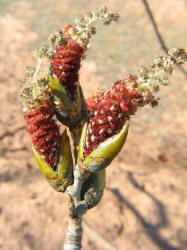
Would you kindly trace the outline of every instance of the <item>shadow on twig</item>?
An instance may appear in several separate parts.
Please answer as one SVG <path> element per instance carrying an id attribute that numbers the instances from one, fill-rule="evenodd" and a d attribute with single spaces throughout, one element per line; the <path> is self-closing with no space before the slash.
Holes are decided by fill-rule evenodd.
<path id="1" fill-rule="evenodd" d="M 157 223 L 153 224 L 146 221 L 146 220 L 140 212 L 124 197 L 123 196 L 118 189 L 119 188 L 112 188 L 106 187 L 106 189 L 112 192 L 121 204 L 122 203 L 123 203 L 131 210 L 141 223 L 143 225 L 145 232 L 149 237 L 160 249 L 165 250 L 177 250 L 180 248 L 171 245 L 164 239 L 160 236 L 158 231 L 159 229 L 167 226 L 168 225 L 168 221 L 166 215 L 165 209 L 163 204 L 150 193 L 147 191 L 143 189 L 145 188 L 138 183 L 137 182 L 132 174 L 133 173 L 128 172 L 128 178 L 130 182 L 131 182 L 133 186 L 143 192 L 150 197 L 156 206 L 158 210 L 158 212 L 159 218 Z"/>

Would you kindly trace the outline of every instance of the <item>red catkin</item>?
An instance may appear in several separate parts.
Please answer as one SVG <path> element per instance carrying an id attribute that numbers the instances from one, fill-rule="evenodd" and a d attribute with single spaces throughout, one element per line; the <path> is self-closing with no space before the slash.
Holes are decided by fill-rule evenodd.
<path id="1" fill-rule="evenodd" d="M 88 125 L 87 130 L 86 136 L 84 142 L 84 156 L 89 155 L 99 144 L 120 131 L 125 123 L 130 117 L 132 115 L 134 115 L 137 110 L 138 106 L 142 106 L 150 102 L 151 98 L 151 93 L 147 94 L 147 100 L 143 101 L 142 97 L 136 90 L 137 84 L 134 77 L 132 75 L 128 75 L 122 80 L 115 82 L 111 89 L 100 89 L 95 95 L 91 97 L 86 100 L 87 107 L 87 111 L 90 117 L 90 121 Z"/>
<path id="2" fill-rule="evenodd" d="M 67 91 L 71 99 L 73 99 L 75 95 L 77 86 L 78 77 L 78 73 L 80 68 L 81 60 L 84 55 L 84 53 L 85 49 L 78 44 L 77 42 L 72 39 L 70 35 L 67 35 L 67 31 L 71 28 L 73 29 L 73 25 L 67 25 L 64 29 L 63 33 L 67 43 L 66 45 L 56 47 L 56 52 L 53 59 L 52 64 L 52 71 L 57 77 L 59 81 Z"/>
<path id="3" fill-rule="evenodd" d="M 44 101 L 39 104 L 39 107 L 36 107 L 34 104 L 33 107 L 26 111 L 25 116 L 25 121 L 28 126 L 28 131 L 31 137 L 32 142 L 34 146 L 37 151 L 52 168 L 55 169 L 55 167 L 57 159 L 57 150 L 59 146 L 60 140 L 60 134 L 59 129 L 53 118 L 54 114 L 53 110 L 49 102 L 48 101 Z"/>

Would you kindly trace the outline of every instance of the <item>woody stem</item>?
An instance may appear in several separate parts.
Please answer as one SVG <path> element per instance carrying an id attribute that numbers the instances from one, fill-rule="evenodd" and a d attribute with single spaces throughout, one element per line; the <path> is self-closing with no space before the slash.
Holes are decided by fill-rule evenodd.
<path id="1" fill-rule="evenodd" d="M 81 191 L 83 183 L 87 180 L 90 175 L 90 173 L 80 170 L 79 166 L 77 164 L 74 171 L 74 181 L 73 185 L 69 186 L 66 191 L 66 193 L 69 203 L 69 211 L 68 228 L 64 243 L 64 250 L 79 250 L 83 247 L 81 245 L 82 235 L 82 216 L 87 212 L 88 208 L 86 201 L 82 200 L 81 199 Z"/>
<path id="2" fill-rule="evenodd" d="M 80 250 L 82 247 L 81 243 L 82 239 L 82 216 L 79 218 L 73 218 L 69 216 L 68 223 L 68 228 L 67 233 L 65 237 L 64 246 L 64 250 Z"/>

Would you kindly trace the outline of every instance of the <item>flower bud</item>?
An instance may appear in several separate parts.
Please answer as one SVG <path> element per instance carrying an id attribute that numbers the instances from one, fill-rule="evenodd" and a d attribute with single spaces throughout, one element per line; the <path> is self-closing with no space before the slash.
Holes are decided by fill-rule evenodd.
<path id="1" fill-rule="evenodd" d="M 51 64 L 52 72 L 55 76 L 56 75 L 60 83 L 66 90 L 68 94 L 69 98 L 73 100 L 75 98 L 76 94 L 78 79 L 78 74 L 80 67 L 80 63 L 82 58 L 84 54 L 84 48 L 80 46 L 77 42 L 73 40 L 71 36 L 67 34 L 67 33 L 69 29 L 73 29 L 75 28 L 71 25 L 67 25 L 64 29 L 63 33 L 67 43 L 66 45 L 61 45 L 56 47 L 56 52 L 54 56 Z"/>
<path id="2" fill-rule="evenodd" d="M 79 157 L 82 161 L 85 168 L 92 172 L 96 171 L 105 167 L 110 163 L 119 152 L 125 142 L 128 130 L 127 120 L 136 113 L 138 107 L 140 107 L 151 101 L 150 100 L 150 96 L 143 99 L 142 95 L 139 94 L 136 89 L 137 87 L 136 77 L 131 75 L 127 75 L 124 79 L 119 81 L 115 82 L 112 88 L 108 89 L 101 89 L 94 95 L 86 100 L 87 107 L 87 111 L 90 118 L 89 123 L 85 127 L 85 128 L 80 145 Z"/>
<path id="3" fill-rule="evenodd" d="M 88 156 L 99 144 L 103 142 L 108 138 L 116 134 L 121 130 L 123 126 L 130 117 L 130 116 L 134 115 L 137 110 L 138 106 L 142 106 L 142 99 L 136 90 L 136 82 L 133 76 L 129 75 L 126 79 L 118 81 L 114 84 L 112 88 L 108 89 L 100 89 L 95 95 L 90 98 L 86 100 L 87 107 L 87 111 L 90 117 L 90 121 L 87 127 L 86 135 L 84 141 L 84 157 Z"/>
<path id="4" fill-rule="evenodd" d="M 39 167 L 41 172 L 49 183 L 55 190 L 60 192 L 64 192 L 69 185 L 71 184 L 73 177 L 73 162 L 72 158 L 70 145 L 66 130 L 65 130 L 61 138 L 61 144 L 59 149 L 58 150 L 58 158 L 56 166 L 56 169 L 51 168 L 51 166 L 47 164 L 45 160 L 43 160 L 43 157 L 36 150 L 33 144 L 32 148 L 34 156 L 37 163 Z"/>
<path id="5" fill-rule="evenodd" d="M 44 100 L 40 100 L 25 112 L 25 120 L 28 127 L 28 131 L 31 136 L 33 147 L 33 152 L 36 160 L 42 173 L 53 187 L 59 191 L 64 191 L 69 182 L 71 181 L 72 175 L 73 164 L 69 140 L 69 139 L 65 130 L 61 137 L 60 135 L 59 128 L 55 122 L 54 117 L 54 113 L 48 99 Z"/>
<path id="6" fill-rule="evenodd" d="M 53 118 L 54 117 L 54 113 L 50 103 L 47 99 L 42 99 L 27 110 L 25 114 L 25 121 L 28 126 L 28 131 L 30 134 L 32 141 L 33 144 L 38 153 L 42 155 L 43 158 L 46 162 L 48 164 L 53 168 L 55 168 L 57 159 L 57 148 L 59 147 L 60 141 L 60 134 L 59 129 Z"/>
<path id="7" fill-rule="evenodd" d="M 126 140 L 128 132 L 128 124 L 124 125 L 120 132 L 110 137 L 98 145 L 88 156 L 84 157 L 84 142 L 86 134 L 87 128 L 87 124 L 85 124 L 82 135 L 80 140 L 79 151 L 79 158 L 78 163 L 80 167 L 81 168 L 86 169 L 86 170 L 91 172 L 95 172 L 107 167 L 111 162 L 118 154 L 121 150 Z"/>

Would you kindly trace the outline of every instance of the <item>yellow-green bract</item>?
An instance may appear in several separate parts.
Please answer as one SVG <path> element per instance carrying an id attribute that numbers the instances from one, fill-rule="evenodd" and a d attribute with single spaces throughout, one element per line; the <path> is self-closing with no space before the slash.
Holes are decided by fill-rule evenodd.
<path id="1" fill-rule="evenodd" d="M 36 150 L 33 145 L 32 147 L 35 159 L 39 167 L 41 172 L 53 188 L 60 192 L 64 192 L 66 188 L 69 184 L 71 184 L 73 173 L 73 162 L 70 145 L 69 138 L 67 134 L 66 130 L 62 133 L 60 147 L 58 150 L 58 157 L 56 170 L 52 169 L 43 159 L 42 157 Z"/>
<path id="2" fill-rule="evenodd" d="M 79 122 L 80 122 L 82 114 L 81 111 L 82 106 L 81 89 L 79 83 L 77 83 L 76 96 L 75 100 L 71 100 L 67 93 L 65 89 L 60 83 L 57 77 L 50 76 L 49 79 L 49 91 L 51 95 L 51 99 L 53 104 L 53 107 L 58 118 L 63 124 L 69 127 L 73 127 Z"/>
<path id="3" fill-rule="evenodd" d="M 78 161 L 80 166 L 86 170 L 91 172 L 95 172 L 102 169 L 107 167 L 111 162 L 118 154 L 121 150 L 126 140 L 128 132 L 128 129 L 129 125 L 125 124 L 119 133 L 114 135 L 107 139 L 103 142 L 98 145 L 96 149 L 91 152 L 87 157 L 84 157 L 83 154 L 84 141 L 86 134 L 87 124 L 85 124 L 82 133 L 79 146 L 79 159 Z"/>
<path id="4" fill-rule="evenodd" d="M 87 202 L 89 210 L 91 208 L 92 208 L 97 205 L 100 201 L 103 195 L 104 190 L 106 181 L 106 170 L 104 169 L 101 170 L 91 174 L 88 180 L 83 184 L 82 191 L 82 198 Z"/>

